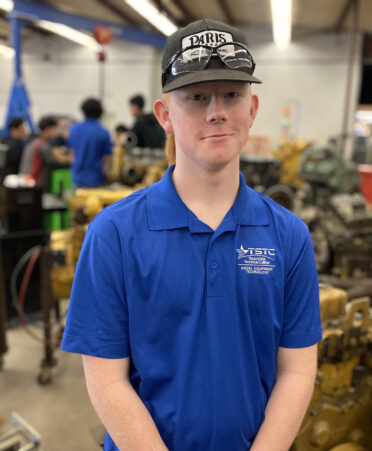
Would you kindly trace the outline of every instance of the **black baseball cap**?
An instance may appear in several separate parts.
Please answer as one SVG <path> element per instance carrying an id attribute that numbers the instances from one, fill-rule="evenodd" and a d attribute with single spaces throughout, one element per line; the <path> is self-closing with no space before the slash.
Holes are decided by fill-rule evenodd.
<path id="1" fill-rule="evenodd" d="M 235 42 L 247 46 L 246 40 L 243 34 L 235 28 L 220 22 L 210 19 L 203 19 L 191 23 L 185 27 L 178 30 L 168 37 L 163 55 L 162 66 L 163 75 L 162 80 L 162 89 L 163 93 L 169 92 L 182 87 L 197 83 L 211 81 L 241 81 L 251 83 L 261 83 L 261 81 L 252 75 L 254 67 L 250 69 L 246 67 L 236 68 L 231 68 L 227 66 L 218 58 L 211 58 L 209 62 L 205 68 L 196 72 L 187 72 L 174 75 L 167 69 L 172 59 L 180 50 L 193 45 L 203 45 L 215 47 L 223 43 Z"/>

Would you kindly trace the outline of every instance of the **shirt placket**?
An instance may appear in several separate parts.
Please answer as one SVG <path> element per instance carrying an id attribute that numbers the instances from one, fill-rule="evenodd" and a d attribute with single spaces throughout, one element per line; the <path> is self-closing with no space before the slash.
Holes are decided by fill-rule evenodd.
<path id="1" fill-rule="evenodd" d="M 228 269 L 223 267 L 226 263 L 226 259 L 223 258 L 224 246 L 226 246 L 226 240 L 223 234 L 231 232 L 236 225 L 232 225 L 230 221 L 226 221 L 226 224 L 221 224 L 221 226 L 212 236 L 208 248 L 206 262 L 207 288 L 207 297 L 221 297 L 225 291 L 224 285 L 226 282 L 226 277 L 224 277 L 224 272 Z M 225 252 L 229 251 L 225 248 Z"/>

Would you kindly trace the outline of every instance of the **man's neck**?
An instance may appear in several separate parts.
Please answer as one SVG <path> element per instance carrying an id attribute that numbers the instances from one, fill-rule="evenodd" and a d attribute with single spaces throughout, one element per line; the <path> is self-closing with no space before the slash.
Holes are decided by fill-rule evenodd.
<path id="1" fill-rule="evenodd" d="M 175 167 L 172 177 L 174 185 L 179 195 L 188 208 L 202 221 L 207 224 L 215 231 L 235 201 L 239 188 L 239 160 L 235 160 L 225 167 L 217 171 L 207 171 L 199 167 L 195 167 L 191 168 L 181 163 Z"/>

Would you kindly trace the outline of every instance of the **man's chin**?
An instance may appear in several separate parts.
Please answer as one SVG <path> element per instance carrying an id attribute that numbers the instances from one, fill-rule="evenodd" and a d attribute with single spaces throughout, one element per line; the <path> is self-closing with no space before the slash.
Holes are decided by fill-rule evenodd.
<path id="1" fill-rule="evenodd" d="M 223 158 L 216 160 L 205 161 L 203 167 L 209 172 L 219 172 L 223 170 L 228 167 L 232 166 L 236 164 L 239 165 L 239 154 L 233 158 Z"/>

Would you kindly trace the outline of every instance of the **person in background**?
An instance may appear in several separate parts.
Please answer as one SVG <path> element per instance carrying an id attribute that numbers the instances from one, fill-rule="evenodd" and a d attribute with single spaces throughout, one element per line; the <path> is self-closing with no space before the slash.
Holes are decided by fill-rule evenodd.
<path id="1" fill-rule="evenodd" d="M 15 117 L 10 120 L 8 129 L 9 131 L 7 136 L 1 139 L 1 143 L 5 148 L 6 153 L 4 157 L 4 162 L 1 170 L 2 174 L 2 178 L 9 174 L 18 174 L 19 169 L 25 144 L 26 136 L 26 132 L 24 120 L 21 118 L 17 118 Z"/>
<path id="2" fill-rule="evenodd" d="M 39 139 L 39 134 L 36 132 L 31 132 L 28 137 L 23 151 L 21 160 L 20 162 L 18 174 L 21 175 L 29 175 L 31 169 L 33 150 L 34 143 Z"/>
<path id="3" fill-rule="evenodd" d="M 123 139 L 125 134 L 128 130 L 128 128 L 123 124 L 119 124 L 115 127 L 114 144 L 116 145 L 121 144 L 122 139 Z"/>
<path id="4" fill-rule="evenodd" d="M 37 185 L 42 186 L 44 191 L 49 191 L 50 179 L 50 174 L 51 170 L 69 167 L 71 160 L 71 153 L 68 148 L 66 152 L 62 151 L 60 147 L 55 145 L 55 140 L 57 133 L 58 122 L 56 118 L 52 116 L 43 116 L 39 122 L 39 136 L 30 143 L 30 145 L 25 148 L 25 152 L 29 152 L 31 164 L 29 172 L 30 175 Z"/>
<path id="5" fill-rule="evenodd" d="M 60 148 L 65 147 L 67 146 L 69 134 L 69 130 L 74 121 L 68 118 L 62 117 L 58 119 L 57 131 L 56 136 L 52 141 L 52 146 Z"/>
<path id="6" fill-rule="evenodd" d="M 158 121 L 153 113 L 144 113 L 144 109 L 145 103 L 143 95 L 136 95 L 130 98 L 129 103 L 131 114 L 135 118 L 135 122 L 131 131 L 137 136 L 137 146 L 145 148 L 164 148 L 165 142 L 165 133 Z"/>
<path id="7" fill-rule="evenodd" d="M 33 141 L 33 144 L 31 150 L 31 163 L 30 174 L 37 185 L 43 186 L 44 190 L 48 188 L 48 177 L 46 177 L 45 172 L 52 158 L 51 151 L 51 141 L 55 138 L 57 130 L 57 120 L 52 116 L 45 116 L 40 119 L 38 126 L 39 130 L 39 138 Z"/>
<path id="8" fill-rule="evenodd" d="M 76 187 L 95 187 L 104 185 L 105 179 L 103 172 L 103 166 L 107 166 L 111 160 L 112 150 L 110 135 L 107 129 L 102 126 L 99 121 L 103 113 L 103 108 L 100 101 L 94 98 L 88 98 L 81 104 L 81 109 L 85 117 L 84 121 L 72 125 L 69 134 L 68 144 L 72 151 L 72 167 L 73 181 Z"/>

